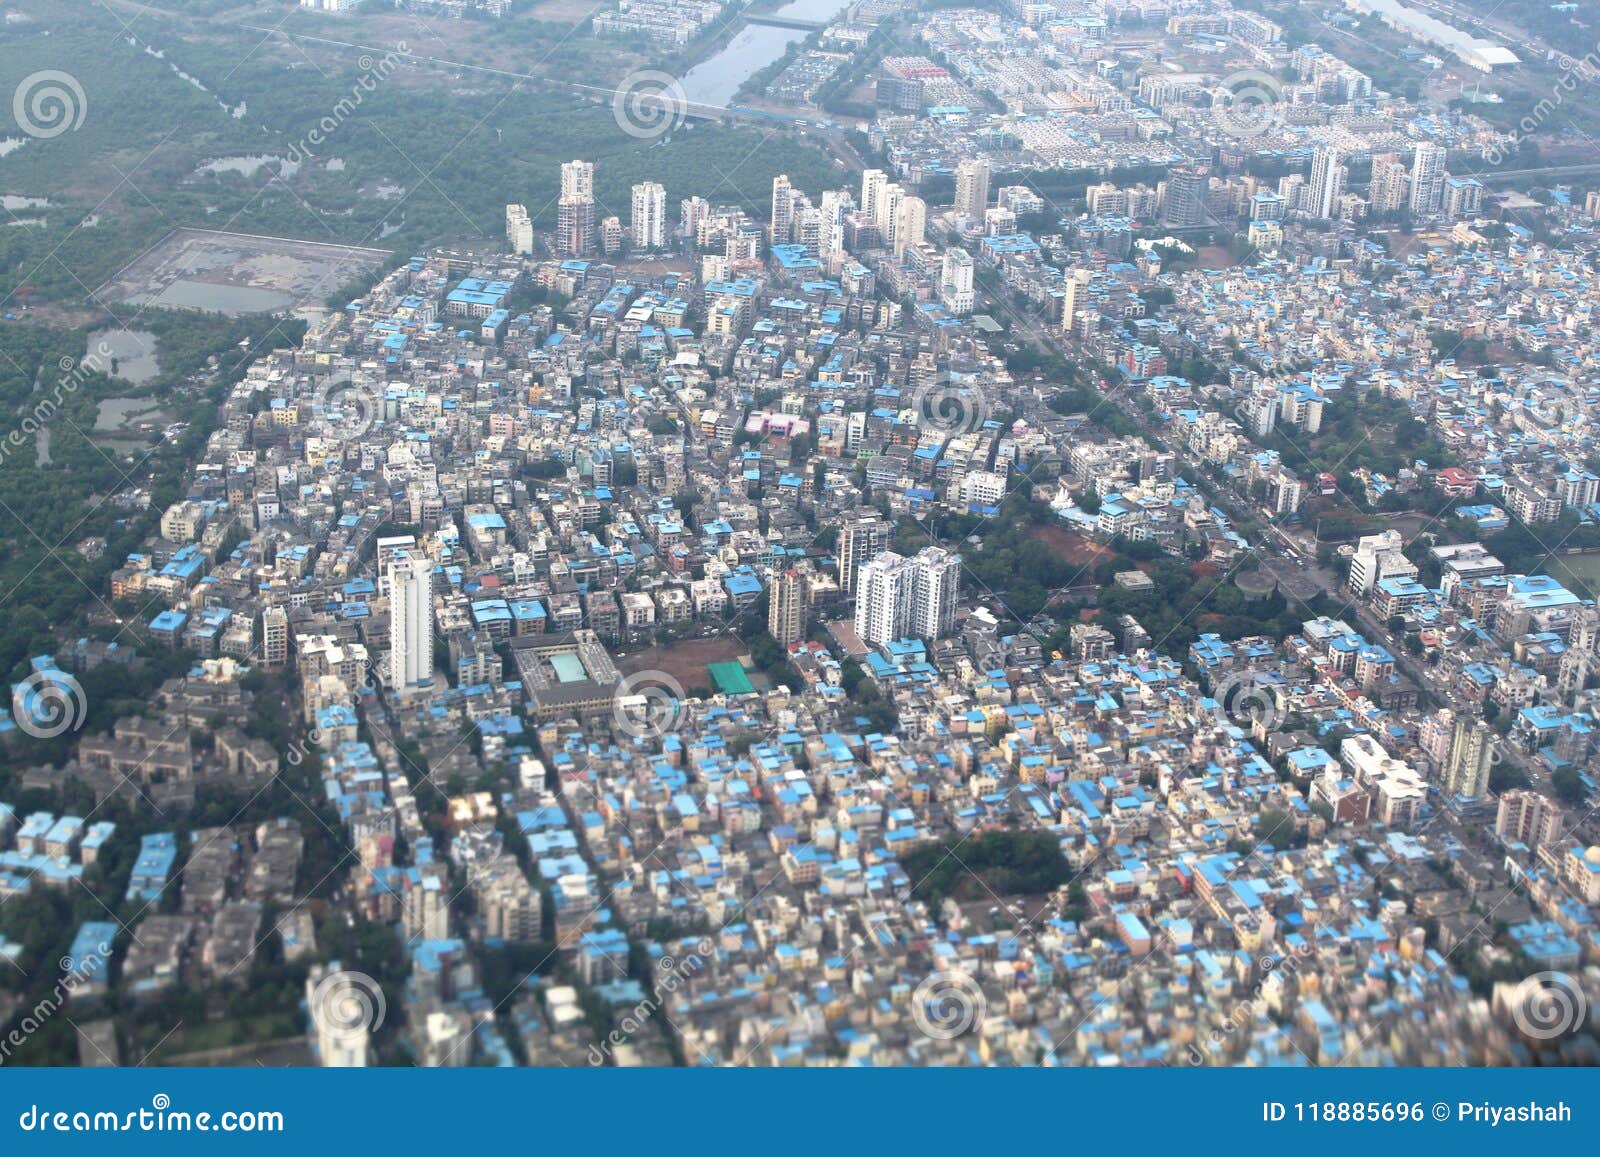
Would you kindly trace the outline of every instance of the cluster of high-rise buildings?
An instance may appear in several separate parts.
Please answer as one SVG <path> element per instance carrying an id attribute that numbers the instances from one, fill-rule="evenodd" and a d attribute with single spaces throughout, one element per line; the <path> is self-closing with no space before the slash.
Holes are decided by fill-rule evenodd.
<path id="1" fill-rule="evenodd" d="M 960 591 L 961 558 L 937 547 L 928 547 L 908 558 L 891 551 L 881 553 L 861 567 L 856 577 L 854 623 L 857 636 L 868 645 L 877 646 L 903 638 L 934 639 L 951 631 Z"/>
<path id="2" fill-rule="evenodd" d="M 636 253 L 658 252 L 667 248 L 671 234 L 668 221 L 666 188 L 659 182 L 648 181 L 635 184 L 631 189 L 629 218 L 625 229 L 619 216 L 600 217 L 595 190 L 595 166 L 590 162 L 576 160 L 562 164 L 552 248 L 559 255 L 576 258 L 619 254 L 625 242 Z M 534 253 L 535 230 L 525 205 L 513 204 L 507 206 L 506 228 L 509 249 L 517 255 Z"/>

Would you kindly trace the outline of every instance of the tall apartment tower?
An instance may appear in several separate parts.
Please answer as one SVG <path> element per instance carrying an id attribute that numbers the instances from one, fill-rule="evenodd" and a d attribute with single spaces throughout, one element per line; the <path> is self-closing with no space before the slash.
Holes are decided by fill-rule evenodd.
<path id="1" fill-rule="evenodd" d="M 886 184 L 879 193 L 876 203 L 875 222 L 878 228 L 881 241 L 885 246 L 893 247 L 900 206 L 905 197 L 904 189 L 898 182 Z"/>
<path id="2" fill-rule="evenodd" d="M 1321 219 L 1332 219 L 1338 216 L 1340 198 L 1345 194 L 1348 170 L 1342 161 L 1342 155 L 1338 149 L 1330 146 L 1319 146 L 1314 151 L 1311 170 L 1308 208 L 1311 216 Z"/>
<path id="3" fill-rule="evenodd" d="M 594 163 L 576 160 L 561 165 L 561 179 L 560 196 L 585 199 L 592 201 L 594 197 Z"/>
<path id="4" fill-rule="evenodd" d="M 856 595 L 855 628 L 857 635 L 869 645 L 878 646 L 901 637 L 936 638 L 952 630 L 959 589 L 960 557 L 936 547 L 928 547 L 909 559 L 892 552 L 883 552 L 861 568 Z"/>
<path id="5" fill-rule="evenodd" d="M 981 222 L 988 205 L 989 198 L 990 170 L 988 162 L 980 159 L 970 159 L 958 163 L 955 173 L 955 197 L 954 208 L 957 215 Z"/>
<path id="6" fill-rule="evenodd" d="M 1561 656 L 1556 679 L 1558 692 L 1570 702 L 1576 702 L 1576 696 L 1585 686 L 1589 673 L 1597 667 L 1597 651 L 1600 647 L 1600 613 L 1589 607 L 1581 607 L 1573 616 L 1567 650 Z"/>
<path id="7" fill-rule="evenodd" d="M 436 861 L 418 866 L 407 874 L 404 901 L 401 905 L 403 931 L 410 941 L 443 939 L 449 936 L 449 904 L 453 893 L 444 869 Z"/>
<path id="8" fill-rule="evenodd" d="M 680 213 L 679 232 L 693 244 L 701 225 L 710 216 L 710 205 L 703 197 L 691 196 L 680 201 Z"/>
<path id="9" fill-rule="evenodd" d="M 561 181 L 558 205 L 557 250 L 564 256 L 582 256 L 593 252 L 596 244 L 596 209 L 594 195 L 594 167 L 592 163 L 576 160 L 561 165 Z"/>
<path id="10" fill-rule="evenodd" d="M 821 213 L 814 207 L 801 203 L 793 215 L 790 242 L 801 246 L 811 256 L 822 256 L 824 225 Z"/>
<path id="11" fill-rule="evenodd" d="M 840 590 L 847 596 L 854 593 L 860 569 L 870 560 L 888 549 L 890 538 L 890 526 L 874 517 L 861 517 L 845 523 L 841 530 L 838 546 Z"/>
<path id="12" fill-rule="evenodd" d="M 791 239 L 793 234 L 794 191 L 786 174 L 779 174 L 773 180 L 770 215 L 771 229 L 770 243 L 776 245 L 788 243 Z"/>
<path id="13" fill-rule="evenodd" d="M 432 580 L 432 562 L 425 556 L 408 551 L 398 551 L 389 562 L 390 616 L 390 673 L 392 686 L 402 689 L 425 684 L 431 680 L 433 667 Z"/>
<path id="14" fill-rule="evenodd" d="M 1161 222 L 1169 226 L 1181 228 L 1198 226 L 1203 223 L 1208 177 L 1204 169 L 1194 166 L 1178 166 L 1171 169 L 1166 180 L 1162 185 Z"/>
<path id="15" fill-rule="evenodd" d="M 819 239 L 819 253 L 824 256 L 841 252 L 843 245 L 845 216 L 853 206 L 849 193 L 842 190 L 823 191 L 819 205 L 822 233 Z"/>
<path id="16" fill-rule="evenodd" d="M 1403 209 L 1408 203 L 1410 180 L 1406 167 L 1397 159 L 1374 159 L 1369 197 L 1373 213 L 1392 213 Z"/>
<path id="17" fill-rule="evenodd" d="M 885 172 L 876 168 L 863 171 L 860 210 L 876 223 L 881 213 L 880 203 L 889 183 Z"/>
<path id="18" fill-rule="evenodd" d="M 801 641 L 805 634 L 808 591 L 805 577 L 792 567 L 780 573 L 772 582 L 769 592 L 768 631 L 781 647 Z"/>
<path id="19" fill-rule="evenodd" d="M 1475 799 L 1487 794 L 1495 753 L 1493 732 L 1486 722 L 1461 716 L 1456 719 L 1451 742 L 1443 773 L 1443 789 L 1447 795 Z"/>
<path id="20" fill-rule="evenodd" d="M 658 250 L 666 247 L 666 212 L 667 200 L 665 186 L 656 182 L 644 182 L 633 186 L 630 225 L 631 241 L 634 248 L 640 250 Z"/>
<path id="21" fill-rule="evenodd" d="M 519 255 L 531 255 L 533 251 L 534 233 L 532 223 L 525 204 L 507 204 L 506 209 L 506 228 L 508 245 L 513 253 Z"/>
<path id="22" fill-rule="evenodd" d="M 897 213 L 894 237 L 894 250 L 896 257 L 903 257 L 908 250 L 922 244 L 925 239 L 926 219 L 926 203 L 921 197 L 907 196 L 901 200 Z"/>
<path id="23" fill-rule="evenodd" d="M 953 630 L 960 583 L 961 557 L 937 547 L 927 547 L 912 559 L 913 573 L 912 602 L 908 617 L 910 634 L 920 638 L 937 638 Z"/>
<path id="24" fill-rule="evenodd" d="M 957 315 L 971 314 L 975 304 L 975 270 L 971 256 L 966 250 L 952 245 L 946 251 L 941 263 L 940 296 L 945 307 Z"/>
<path id="25" fill-rule="evenodd" d="M 1443 147 L 1429 143 L 1420 143 L 1416 148 L 1411 173 L 1410 210 L 1415 215 L 1426 215 L 1437 213 L 1441 207 L 1444 191 L 1446 151 Z"/>
<path id="26" fill-rule="evenodd" d="M 1551 800 L 1535 791 L 1518 789 L 1502 793 L 1499 797 L 1495 830 L 1501 838 L 1522 843 L 1535 850 L 1560 838 L 1564 825 L 1561 808 Z"/>
<path id="27" fill-rule="evenodd" d="M 1067 271 L 1063 281 L 1063 313 L 1061 327 L 1064 331 L 1071 332 L 1077 315 L 1085 306 L 1092 277 L 1092 271 L 1085 268 L 1074 268 Z"/>
<path id="28" fill-rule="evenodd" d="M 858 578 L 854 614 L 854 626 L 857 636 L 870 646 L 878 646 L 904 636 L 906 632 L 906 616 L 911 596 L 912 574 L 908 559 L 886 550 L 861 567 Z"/>
<path id="29" fill-rule="evenodd" d="M 286 611 L 280 606 L 271 606 L 262 611 L 262 646 L 261 651 L 262 665 L 269 669 L 283 666 L 288 661 L 289 641 L 289 629 Z"/>

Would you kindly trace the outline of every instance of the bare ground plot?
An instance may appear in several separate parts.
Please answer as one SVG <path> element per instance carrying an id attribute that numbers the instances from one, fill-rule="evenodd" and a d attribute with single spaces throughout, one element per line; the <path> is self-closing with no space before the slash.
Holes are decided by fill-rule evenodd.
<path id="1" fill-rule="evenodd" d="M 329 295 L 358 278 L 371 276 L 390 255 L 385 250 L 189 228 L 176 229 L 97 289 L 94 296 L 100 302 L 209 310 L 235 315 L 320 306 Z"/>
<path id="2" fill-rule="evenodd" d="M 587 19 L 595 10 L 595 6 L 587 0 L 539 0 L 526 9 L 526 15 L 531 18 L 546 21 L 569 23 L 579 23 Z"/>
<path id="3" fill-rule="evenodd" d="M 616 267 L 620 272 L 637 274 L 643 276 L 659 276 L 667 274 L 692 275 L 695 270 L 693 260 L 669 256 L 659 256 L 639 255 L 621 259 L 615 262 Z"/>
<path id="4" fill-rule="evenodd" d="M 687 691 L 697 687 L 711 689 L 713 684 L 707 669 L 713 663 L 737 660 L 748 651 L 746 645 L 736 636 L 714 636 L 709 638 L 691 639 L 630 653 L 616 660 L 616 667 L 625 675 L 650 670 L 664 672 L 673 677 Z"/>
<path id="5" fill-rule="evenodd" d="M 1092 566 L 1101 561 L 1114 557 L 1116 552 L 1106 546 L 1059 526 L 1047 525 L 1036 525 L 1030 529 L 1030 536 L 1046 546 L 1063 562 L 1076 566 Z"/>

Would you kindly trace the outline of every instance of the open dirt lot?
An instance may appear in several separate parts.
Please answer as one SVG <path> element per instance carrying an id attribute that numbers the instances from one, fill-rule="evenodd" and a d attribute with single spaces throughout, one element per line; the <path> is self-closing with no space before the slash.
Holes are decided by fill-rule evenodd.
<path id="1" fill-rule="evenodd" d="M 173 231 L 101 286 L 94 295 L 98 301 L 210 310 L 236 315 L 318 306 L 338 288 L 381 267 L 389 252 L 382 250 L 253 235 L 184 228 Z"/>
<path id="2" fill-rule="evenodd" d="M 651 647 L 616 659 L 616 667 L 625 675 L 647 670 L 663 671 L 675 678 L 687 692 L 696 687 L 712 688 L 712 681 L 707 670 L 710 664 L 737 659 L 748 651 L 745 644 L 735 636 L 717 636 L 709 638 L 685 640 L 662 647 Z"/>
<path id="3" fill-rule="evenodd" d="M 1048 525 L 1041 525 L 1030 528 L 1030 537 L 1046 545 L 1061 560 L 1074 566 L 1090 566 L 1104 559 L 1113 557 L 1115 552 L 1108 547 L 1061 527 Z"/>

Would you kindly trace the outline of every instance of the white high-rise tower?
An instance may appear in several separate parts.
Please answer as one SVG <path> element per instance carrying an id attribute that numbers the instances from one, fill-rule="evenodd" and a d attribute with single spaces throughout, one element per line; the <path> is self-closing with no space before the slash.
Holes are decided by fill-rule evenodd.
<path id="1" fill-rule="evenodd" d="M 953 629 L 960 580 L 961 558 L 938 547 L 928 547 L 909 559 L 887 550 L 861 568 L 857 584 L 854 623 L 857 636 L 870 645 L 878 646 L 902 637 L 937 638 Z"/>
<path id="2" fill-rule="evenodd" d="M 880 202 L 889 183 L 885 172 L 877 169 L 868 169 L 862 173 L 862 190 L 859 208 L 874 222 L 878 221 L 881 215 Z"/>
<path id="3" fill-rule="evenodd" d="M 770 215 L 771 225 L 770 243 L 774 245 L 786 244 L 791 241 L 793 229 L 794 192 L 787 174 L 780 174 L 773 179 Z"/>
<path id="4" fill-rule="evenodd" d="M 894 252 L 897 257 L 903 257 L 908 250 L 921 245 L 925 241 L 926 218 L 926 203 L 921 197 L 905 196 L 898 206 L 894 240 Z"/>
<path id="5" fill-rule="evenodd" d="M 970 159 L 958 163 L 955 172 L 955 196 L 954 209 L 958 215 L 981 223 L 988 205 L 989 195 L 990 171 L 987 161 Z"/>
<path id="6" fill-rule="evenodd" d="M 1342 162 L 1340 150 L 1330 146 L 1319 146 L 1314 152 L 1310 176 L 1309 199 L 1309 211 L 1311 216 L 1323 219 L 1334 219 L 1338 214 L 1338 202 L 1345 193 L 1348 169 Z"/>
<path id="7" fill-rule="evenodd" d="M 1438 212 L 1441 206 L 1446 175 L 1445 166 L 1447 154 L 1445 148 L 1429 143 L 1421 143 L 1416 146 L 1411 175 L 1410 210 L 1414 215 L 1426 215 Z"/>
<path id="8" fill-rule="evenodd" d="M 666 247 L 666 210 L 667 200 L 665 186 L 656 182 L 645 182 L 632 186 L 632 203 L 630 224 L 632 246 L 639 250 L 658 250 Z"/>
<path id="9" fill-rule="evenodd" d="M 390 675 L 392 685 L 401 689 L 425 684 L 431 680 L 433 667 L 432 589 L 432 563 L 424 556 L 407 551 L 398 551 L 389 563 L 390 615 Z"/>

